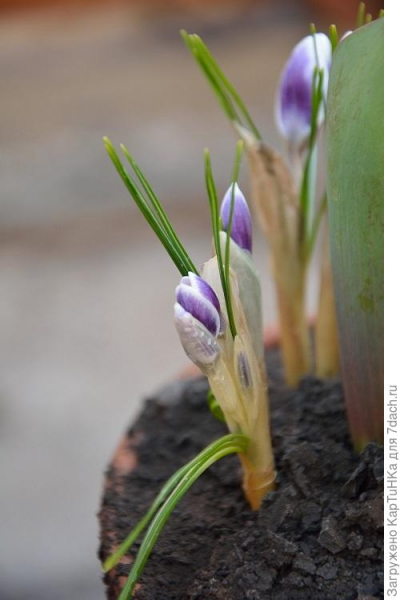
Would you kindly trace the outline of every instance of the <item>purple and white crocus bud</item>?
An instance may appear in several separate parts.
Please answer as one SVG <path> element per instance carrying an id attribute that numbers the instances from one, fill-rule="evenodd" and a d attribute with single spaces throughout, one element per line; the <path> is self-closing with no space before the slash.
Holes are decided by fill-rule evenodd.
<path id="1" fill-rule="evenodd" d="M 220 353 L 220 348 L 217 342 L 217 338 L 221 331 L 222 320 L 219 301 L 213 289 L 206 281 L 196 274 L 189 272 L 188 276 L 184 276 L 176 289 L 176 302 L 174 307 L 175 323 L 183 348 L 190 359 L 202 369 L 214 363 Z"/>
<path id="2" fill-rule="evenodd" d="M 327 93 L 329 71 L 331 63 L 332 53 L 331 42 L 325 34 L 317 33 L 303 38 L 294 48 L 284 68 L 281 78 L 278 92 L 276 108 L 276 122 L 281 133 L 291 145 L 300 145 L 306 140 L 310 133 L 312 106 L 312 96 L 313 74 L 316 66 L 324 71 L 323 84 L 323 91 L 325 98 Z M 323 110 L 320 110 L 319 123 L 323 118 Z"/>
<path id="3" fill-rule="evenodd" d="M 234 204 L 232 220 L 231 237 L 239 247 L 251 253 L 252 251 L 252 220 L 248 205 L 245 198 L 238 185 L 235 183 L 234 194 Z M 226 232 L 228 230 L 232 201 L 232 188 L 233 184 L 231 184 L 223 199 L 220 211 L 223 228 Z"/>

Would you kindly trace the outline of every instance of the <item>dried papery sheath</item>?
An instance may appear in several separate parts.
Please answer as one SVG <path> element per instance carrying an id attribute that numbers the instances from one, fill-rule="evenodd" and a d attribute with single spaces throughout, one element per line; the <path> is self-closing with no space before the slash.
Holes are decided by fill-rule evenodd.
<path id="1" fill-rule="evenodd" d="M 319 33 L 303 38 L 294 48 L 291 55 L 284 68 L 280 82 L 276 106 L 276 122 L 281 133 L 290 144 L 299 145 L 303 144 L 310 134 L 311 127 L 313 82 L 315 68 L 323 70 L 323 92 L 325 98 L 328 87 L 328 76 L 331 62 L 332 52 L 331 42 L 325 34 Z M 320 109 L 319 116 L 319 124 L 323 119 L 324 113 Z"/>
<path id="2" fill-rule="evenodd" d="M 236 183 L 233 192 L 233 185 L 230 186 L 225 195 L 222 202 L 220 211 L 223 228 L 226 232 L 228 229 L 232 211 L 231 238 L 242 249 L 252 253 L 252 220 L 248 205 L 245 198 L 238 185 Z"/>

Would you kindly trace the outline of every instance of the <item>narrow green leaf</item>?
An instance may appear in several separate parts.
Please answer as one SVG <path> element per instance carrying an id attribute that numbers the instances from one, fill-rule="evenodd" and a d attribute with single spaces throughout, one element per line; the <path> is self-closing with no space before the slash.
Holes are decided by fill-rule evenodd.
<path id="1" fill-rule="evenodd" d="M 244 102 L 233 85 L 227 77 L 213 56 L 205 43 L 199 36 L 195 36 L 198 41 L 198 48 L 200 49 L 201 55 L 207 59 L 209 65 L 214 71 L 222 84 L 231 96 L 242 114 L 243 119 L 258 140 L 260 140 L 261 136 Z"/>
<path id="2" fill-rule="evenodd" d="M 234 211 L 235 197 L 235 187 L 237 183 L 243 150 L 243 141 L 239 140 L 236 147 L 236 152 L 232 175 L 232 190 L 230 210 L 228 226 L 226 233 L 227 235 L 225 249 L 225 258 L 224 269 L 229 306 L 232 307 L 230 276 L 230 252 L 231 234 Z M 236 333 L 236 327 L 234 327 L 235 331 Z"/>
<path id="3" fill-rule="evenodd" d="M 128 161 L 142 185 L 159 219 L 171 241 L 175 244 L 189 268 L 188 270 L 198 274 L 197 270 L 181 242 L 174 229 L 164 209 L 145 176 L 125 146 L 121 143 L 121 148 L 125 155 Z"/>
<path id="4" fill-rule="evenodd" d="M 312 227 L 305 246 L 305 260 L 308 261 L 311 257 L 314 248 L 322 218 L 327 209 L 327 197 L 326 192 L 319 206 L 316 214 L 313 220 Z"/>
<path id="5" fill-rule="evenodd" d="M 315 36 L 317 32 L 317 29 L 315 23 L 310 23 L 310 33 L 313 37 L 315 41 Z"/>
<path id="6" fill-rule="evenodd" d="M 227 77 L 204 42 L 197 34 L 188 34 L 182 29 L 181 35 L 186 45 L 201 68 L 209 81 L 221 104 L 224 111 L 230 120 L 241 124 L 245 123 L 257 139 L 261 141 L 261 136 L 244 102 L 231 82 Z"/>
<path id="7" fill-rule="evenodd" d="M 334 52 L 338 44 L 338 35 L 337 28 L 335 24 L 331 24 L 329 28 L 329 36 L 331 43 L 332 49 L 332 53 Z"/>
<path id="8" fill-rule="evenodd" d="M 314 70 L 312 92 L 312 108 L 310 134 L 308 146 L 308 152 L 305 164 L 300 191 L 300 207 L 301 211 L 300 240 L 301 244 L 307 244 L 315 195 L 316 175 L 316 146 L 318 130 L 318 117 L 323 99 L 323 82 L 324 72 L 316 67 Z"/>
<path id="9" fill-rule="evenodd" d="M 155 544 L 173 510 L 179 501 L 187 492 L 195 482 L 213 463 L 230 454 L 235 453 L 246 453 L 248 442 L 246 436 L 238 435 L 233 439 L 222 445 L 210 455 L 197 461 L 197 464 L 185 473 L 178 484 L 157 513 L 152 522 L 143 540 L 125 586 L 119 597 L 119 600 L 130 600 L 135 586 L 138 581 Z M 225 435 L 225 439 L 231 437 Z"/>
<path id="10" fill-rule="evenodd" d="M 206 187 L 209 199 L 212 225 L 213 236 L 217 259 L 221 283 L 224 295 L 228 319 L 232 337 L 236 337 L 237 332 L 235 325 L 233 311 L 231 301 L 229 285 L 229 279 L 227 280 L 225 268 L 222 253 L 220 238 L 220 223 L 218 198 L 215 183 L 213 176 L 209 151 L 206 148 L 205 153 L 205 171 Z"/>
<path id="11" fill-rule="evenodd" d="M 114 553 L 107 558 L 103 565 L 103 572 L 107 572 L 111 570 L 129 550 L 136 540 L 152 519 L 165 500 L 179 482 L 183 476 L 192 467 L 193 460 L 191 462 L 179 469 L 166 483 L 163 487 L 146 514 L 132 530 L 130 533 Z"/>
<path id="12" fill-rule="evenodd" d="M 164 485 L 146 514 L 132 530 L 131 532 L 114 553 L 107 558 L 103 565 L 103 572 L 109 572 L 129 550 L 141 533 L 150 522 L 158 510 L 185 474 L 200 461 L 205 460 L 219 449 L 228 443 L 236 442 L 237 434 L 229 434 L 213 442 L 208 446 L 193 459 L 174 473 Z"/>
<path id="13" fill-rule="evenodd" d="M 358 28 L 364 25 L 365 13 L 365 11 L 366 7 L 365 2 L 360 2 L 357 15 L 356 24 L 356 28 Z"/>
<path id="14" fill-rule="evenodd" d="M 105 147 L 117 171 L 139 209 L 148 223 L 155 233 L 178 269 L 182 275 L 187 275 L 193 264 L 186 252 L 182 253 L 180 247 L 169 234 L 162 223 L 158 219 L 150 207 L 140 191 L 137 185 L 127 172 L 124 167 L 114 147 L 109 139 L 105 137 L 103 139 Z"/>
<path id="15" fill-rule="evenodd" d="M 209 409 L 211 413 L 215 418 L 221 422 L 225 422 L 225 417 L 221 408 L 217 400 L 211 390 L 210 389 L 207 395 L 207 402 Z"/>

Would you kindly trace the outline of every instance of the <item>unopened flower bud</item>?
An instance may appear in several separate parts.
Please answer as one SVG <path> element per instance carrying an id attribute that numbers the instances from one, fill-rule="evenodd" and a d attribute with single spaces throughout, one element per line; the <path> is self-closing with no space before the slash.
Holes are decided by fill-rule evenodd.
<path id="1" fill-rule="evenodd" d="M 286 64 L 281 77 L 276 108 L 276 117 L 277 125 L 281 133 L 290 143 L 301 144 L 310 134 L 312 107 L 312 95 L 313 79 L 315 67 L 323 70 L 323 93 L 326 98 L 329 71 L 331 63 L 332 49 L 330 39 L 324 34 L 318 33 L 303 38 L 294 48 Z M 319 121 L 323 119 L 323 111 L 320 110 Z"/>
<path id="2" fill-rule="evenodd" d="M 232 201 L 234 201 L 231 232 L 231 237 L 239 247 L 250 252 L 252 251 L 252 220 L 248 205 L 245 198 L 238 185 L 235 183 L 234 194 L 232 195 L 232 184 L 229 188 L 224 197 L 221 206 L 221 216 L 223 228 L 226 232 L 228 230 Z"/>
<path id="3" fill-rule="evenodd" d="M 181 282 L 176 289 L 176 299 L 178 304 L 187 312 L 204 325 L 213 336 L 217 337 L 221 327 L 220 308 L 219 301 L 214 291 L 208 283 L 200 277 L 194 273 L 190 273 L 181 279 Z"/>
<path id="4" fill-rule="evenodd" d="M 214 291 L 206 281 L 193 273 L 189 273 L 188 276 L 183 277 L 176 290 L 176 302 L 174 307 L 175 323 L 183 348 L 191 360 L 201 368 L 213 363 L 219 355 L 220 349 L 216 339 L 221 330 L 221 318 L 219 301 Z"/>

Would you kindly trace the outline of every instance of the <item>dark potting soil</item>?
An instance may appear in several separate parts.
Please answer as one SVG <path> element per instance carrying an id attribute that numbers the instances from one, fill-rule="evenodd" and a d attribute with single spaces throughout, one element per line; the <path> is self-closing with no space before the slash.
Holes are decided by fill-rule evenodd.
<path id="1" fill-rule="evenodd" d="M 162 533 L 146 566 L 134 597 L 138 600 L 371 600 L 383 597 L 383 452 L 380 446 L 370 443 L 359 457 L 351 448 L 345 416 L 341 385 L 337 382 L 324 382 L 312 377 L 304 378 L 297 391 L 287 391 L 280 383 L 279 359 L 276 352 L 269 352 L 268 359 L 272 430 L 278 475 L 276 490 L 268 495 L 258 513 L 250 511 L 241 492 L 240 468 L 237 456 L 226 457 L 216 464 L 197 481 L 175 510 Z M 102 542 L 99 555 L 102 561 L 127 535 L 133 526 L 146 511 L 165 480 L 179 467 L 226 431 L 224 425 L 215 420 L 207 408 L 206 396 L 209 386 L 204 378 L 175 383 L 147 402 L 140 417 L 128 432 L 123 451 L 126 462 L 115 461 L 108 470 L 100 517 Z M 136 543 L 130 554 L 104 579 L 109 599 L 116 599 L 138 548 Z"/>

